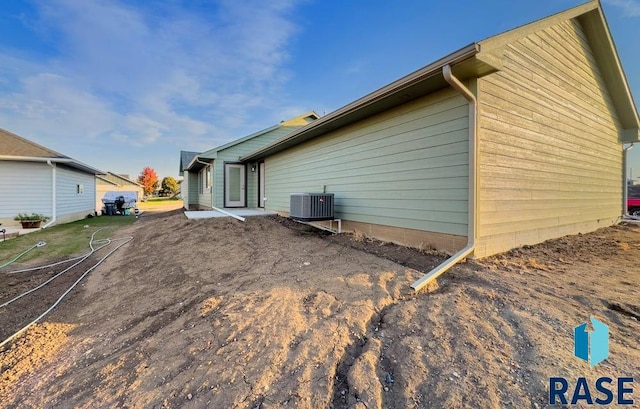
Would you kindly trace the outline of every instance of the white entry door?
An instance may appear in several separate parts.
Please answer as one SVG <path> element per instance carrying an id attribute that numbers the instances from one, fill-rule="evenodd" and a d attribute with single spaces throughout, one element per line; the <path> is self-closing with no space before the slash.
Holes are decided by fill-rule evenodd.
<path id="1" fill-rule="evenodd" d="M 241 164 L 225 164 L 225 207 L 246 207 L 245 200 L 245 165 Z"/>
<path id="2" fill-rule="evenodd" d="M 259 207 L 264 209 L 265 205 L 265 163 L 260 161 L 259 166 L 259 193 L 258 191 L 259 197 Z"/>

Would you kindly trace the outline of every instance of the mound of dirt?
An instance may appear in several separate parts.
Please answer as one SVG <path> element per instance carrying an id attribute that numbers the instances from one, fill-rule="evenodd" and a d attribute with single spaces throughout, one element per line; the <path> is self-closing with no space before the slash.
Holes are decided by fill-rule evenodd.
<path id="1" fill-rule="evenodd" d="M 80 290 L 50 316 L 50 321 L 77 326 L 54 360 L 46 360 L 33 367 L 35 372 L 0 380 L 0 387 L 15 391 L 0 403 L 1 407 L 101 407 L 272 408 L 286 406 L 308 408 L 545 407 L 549 375 L 570 377 L 633 376 L 640 365 L 638 267 L 640 260 L 640 230 L 633 226 L 620 226 L 556 240 L 476 262 L 459 265 L 443 275 L 431 292 L 412 293 L 408 285 L 442 260 L 442 256 L 369 240 L 349 241 L 348 236 L 333 236 L 279 218 L 253 217 L 242 223 L 232 219 L 188 220 L 179 211 L 143 218 L 121 234 L 134 235 L 134 240 L 93 272 Z M 611 357 L 593 369 L 573 356 L 573 328 L 593 315 L 610 326 Z M 0 355 L 10 367 L 28 355 L 29 345 L 17 344 Z"/>

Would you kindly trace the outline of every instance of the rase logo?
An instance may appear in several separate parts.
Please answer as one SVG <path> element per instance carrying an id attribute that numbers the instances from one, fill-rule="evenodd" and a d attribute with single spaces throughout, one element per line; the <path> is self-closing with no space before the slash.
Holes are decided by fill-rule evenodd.
<path id="1" fill-rule="evenodd" d="M 570 386 L 568 379 L 561 377 L 551 377 L 549 383 L 549 404 L 554 405 L 558 403 L 565 405 L 569 404 L 574 405 L 581 401 L 587 404 L 607 405 L 614 402 L 614 390 L 616 394 L 615 403 L 619 405 L 631 405 L 635 403 L 632 397 L 633 391 L 633 377 L 620 377 L 615 381 L 609 377 L 599 377 L 594 384 L 596 394 L 595 399 L 591 392 L 590 385 L 585 377 L 580 377 L 576 380 L 573 394 L 569 393 Z M 588 331 L 586 322 L 574 327 L 574 356 L 590 364 L 590 369 L 609 357 L 609 330 L 608 326 L 595 318 L 590 318 L 594 331 Z M 571 394 L 571 401 L 567 399 Z"/>
<path id="2" fill-rule="evenodd" d="M 609 357 L 609 330 L 608 326 L 591 316 L 591 321 L 595 331 L 588 332 L 586 322 L 574 328 L 574 355 L 579 358 L 587 362 L 593 367 L 604 360 Z"/>

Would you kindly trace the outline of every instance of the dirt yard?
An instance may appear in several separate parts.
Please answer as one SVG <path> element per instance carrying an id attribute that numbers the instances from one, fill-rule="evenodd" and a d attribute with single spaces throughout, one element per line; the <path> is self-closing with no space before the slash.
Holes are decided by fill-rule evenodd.
<path id="1" fill-rule="evenodd" d="M 143 217 L 120 234 L 135 238 L 91 273 L 50 316 L 0 352 L 0 408 L 177 408 L 546 408 L 549 376 L 563 376 L 569 379 L 634 376 L 636 408 L 640 402 L 640 227 L 623 225 L 513 251 L 493 258 L 458 265 L 439 279 L 438 286 L 414 295 L 408 285 L 443 260 L 442 256 L 369 240 L 355 241 L 350 235 L 332 236 L 278 217 L 253 217 L 242 223 L 232 219 L 187 220 L 180 210 Z M 587 321 L 591 315 L 610 326 L 610 358 L 593 368 L 573 356 L 573 327 Z M 0 309 L 5 336 L 42 310 L 40 303 L 33 300 L 12 311 Z M 0 272 L 1 304 L 22 288 L 53 274 L 49 271 L 18 277 Z"/>

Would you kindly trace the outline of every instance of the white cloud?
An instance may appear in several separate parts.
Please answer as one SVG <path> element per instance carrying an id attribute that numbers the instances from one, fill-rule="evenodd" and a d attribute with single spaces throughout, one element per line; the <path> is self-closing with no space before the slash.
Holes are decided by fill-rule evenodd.
<path id="1" fill-rule="evenodd" d="M 94 95 L 76 87 L 71 80 L 57 74 L 44 72 L 21 79 L 19 90 L 11 94 L 4 94 L 0 99 L 0 119 L 5 127 L 9 128 L 28 129 L 47 140 L 56 141 L 62 138 L 72 138 L 77 137 L 94 138 L 111 127 L 118 115 L 110 111 L 108 105 Z"/>
<path id="2" fill-rule="evenodd" d="M 622 9 L 623 13 L 626 17 L 640 17 L 640 2 L 636 0 L 605 0 L 607 3 Z"/>
<path id="3" fill-rule="evenodd" d="M 39 15 L 23 17 L 26 30 L 36 31 L 39 38 L 53 50 L 40 60 L 35 59 L 32 52 L 7 51 L 11 45 L 0 41 L 0 126 L 43 140 L 71 141 L 87 137 L 97 139 L 108 137 L 120 143 L 137 147 L 165 142 L 188 149 L 195 145 L 210 148 L 205 142 L 242 136 L 245 129 L 252 129 L 256 110 L 278 109 L 269 93 L 276 93 L 288 78 L 282 67 L 288 58 L 287 46 L 297 27 L 291 22 L 295 1 L 244 1 L 224 0 L 209 6 L 206 15 L 196 9 L 201 2 L 155 2 L 132 4 L 113 0 L 38 0 L 35 4 Z"/>

